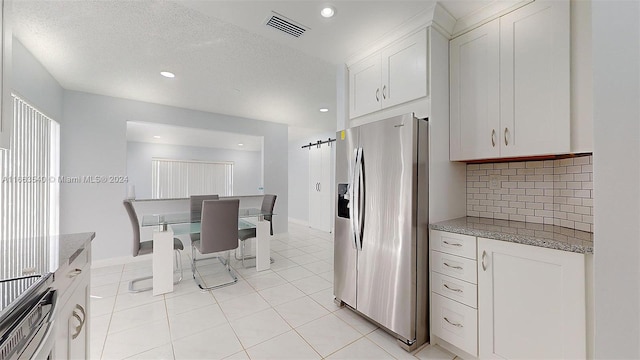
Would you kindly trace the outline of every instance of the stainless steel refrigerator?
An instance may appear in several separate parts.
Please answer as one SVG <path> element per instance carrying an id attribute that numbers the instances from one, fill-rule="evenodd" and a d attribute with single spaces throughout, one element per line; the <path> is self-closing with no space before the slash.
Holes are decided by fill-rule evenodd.
<path id="1" fill-rule="evenodd" d="M 336 160 L 336 205 L 334 249 L 334 293 L 336 300 L 350 307 L 394 334 L 405 349 L 410 350 L 428 341 L 428 123 L 426 119 L 417 119 L 412 113 L 351 128 L 337 133 Z"/>

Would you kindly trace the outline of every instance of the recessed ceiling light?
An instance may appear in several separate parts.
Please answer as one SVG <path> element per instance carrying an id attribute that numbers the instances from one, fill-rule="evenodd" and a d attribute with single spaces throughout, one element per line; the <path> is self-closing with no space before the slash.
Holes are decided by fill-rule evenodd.
<path id="1" fill-rule="evenodd" d="M 160 74 L 165 77 L 170 78 L 174 78 L 175 76 L 175 74 L 171 72 L 165 71 L 161 71 Z"/>
<path id="2" fill-rule="evenodd" d="M 333 17 L 335 13 L 335 9 L 329 5 L 321 10 L 321 16 L 326 17 L 324 18 L 329 18 Z"/>
<path id="3" fill-rule="evenodd" d="M 244 144 L 242 143 L 238 143 L 238 146 L 244 146 Z"/>
<path id="4" fill-rule="evenodd" d="M 327 112 L 330 110 L 327 108 L 320 108 L 319 111 L 322 112 Z"/>
<path id="5" fill-rule="evenodd" d="M 153 138 L 155 139 L 159 139 L 162 137 L 158 135 L 154 135 Z"/>

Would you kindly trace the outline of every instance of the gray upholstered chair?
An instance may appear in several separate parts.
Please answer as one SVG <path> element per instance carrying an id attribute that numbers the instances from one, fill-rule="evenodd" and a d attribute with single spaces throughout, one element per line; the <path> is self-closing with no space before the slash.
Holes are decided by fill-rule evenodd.
<path id="1" fill-rule="evenodd" d="M 134 257 L 141 255 L 153 254 L 153 240 L 141 241 L 139 221 L 133 205 L 130 200 L 124 200 L 123 204 L 126 210 L 132 225 L 133 235 L 133 244 L 132 253 Z M 182 259 L 181 261 L 180 251 L 184 249 L 183 243 L 178 239 L 174 239 L 173 247 L 175 252 L 176 260 L 176 267 L 180 272 L 180 276 L 178 280 L 174 281 L 174 285 L 178 283 L 183 279 Z M 152 287 L 137 289 L 134 288 L 134 284 L 140 281 L 152 279 L 152 276 L 143 277 L 134 279 L 129 282 L 129 292 L 139 292 L 152 290 Z"/>
<path id="2" fill-rule="evenodd" d="M 206 200 L 202 202 L 201 225 L 200 239 L 192 242 L 192 270 L 194 279 L 196 283 L 201 290 L 209 290 L 232 284 L 237 282 L 237 277 L 230 266 L 230 252 L 238 248 L 238 223 L 239 199 L 230 199 L 228 200 Z M 226 266 L 226 270 L 231 277 L 231 281 L 213 285 L 205 286 L 196 275 L 197 268 L 196 267 L 196 250 L 201 254 L 207 254 L 223 252 L 227 252 L 226 260 L 220 256 L 216 256 L 221 263 Z"/>
<path id="3" fill-rule="evenodd" d="M 241 249 L 241 256 L 239 259 L 236 253 L 236 260 L 242 261 L 242 265 L 246 268 L 245 264 L 245 260 L 251 259 L 255 259 L 255 256 L 246 256 L 245 251 L 245 241 L 251 238 L 256 238 L 256 228 L 240 230 L 238 232 L 238 238 L 241 242 L 240 251 Z M 266 194 L 263 198 L 261 209 L 263 212 L 267 212 L 272 214 L 277 196 L 278 195 Z M 264 220 L 270 222 L 270 235 L 273 235 L 273 228 L 272 215 L 265 215 Z M 273 263 L 273 259 L 270 259 L 271 263 Z"/>
<path id="4" fill-rule="evenodd" d="M 202 202 L 206 200 L 218 200 L 220 195 L 215 194 L 213 195 L 190 195 L 190 219 L 193 223 L 193 221 L 199 221 L 201 217 L 202 207 Z M 200 239 L 200 234 L 198 233 L 192 234 L 190 236 L 192 242 Z"/>

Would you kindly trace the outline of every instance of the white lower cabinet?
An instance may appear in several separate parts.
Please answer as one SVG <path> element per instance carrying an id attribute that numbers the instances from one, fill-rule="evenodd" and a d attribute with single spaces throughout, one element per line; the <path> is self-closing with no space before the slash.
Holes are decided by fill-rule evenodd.
<path id="1" fill-rule="evenodd" d="M 520 358 L 541 359 L 586 359 L 585 255 L 580 254 L 512 243 L 482 238 L 478 238 L 478 309 L 479 359 L 516 359 Z"/>
<path id="2" fill-rule="evenodd" d="M 585 266 L 586 256 L 582 254 L 446 232 L 430 230 L 430 272 L 431 306 L 430 322 L 432 341 L 465 358 L 494 359 L 583 359 L 587 357 L 586 298 L 586 275 Z M 463 257 L 469 248 L 477 248 L 476 258 Z"/>
<path id="3" fill-rule="evenodd" d="M 69 266 L 63 266 L 55 272 L 54 286 L 58 289 L 58 304 L 55 313 L 55 332 L 54 359 L 90 359 L 90 336 L 89 332 L 90 312 L 89 306 L 90 290 L 90 249 L 84 249 Z"/>

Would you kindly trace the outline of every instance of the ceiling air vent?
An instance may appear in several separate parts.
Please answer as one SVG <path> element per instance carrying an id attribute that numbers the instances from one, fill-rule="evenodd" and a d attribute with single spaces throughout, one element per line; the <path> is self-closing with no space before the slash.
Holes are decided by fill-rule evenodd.
<path id="1" fill-rule="evenodd" d="M 272 11 L 271 17 L 267 17 L 265 24 L 278 30 L 288 34 L 295 37 L 299 37 L 305 33 L 308 29 L 308 28 L 300 24 L 277 13 Z"/>

